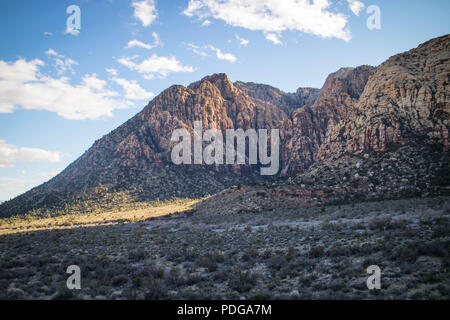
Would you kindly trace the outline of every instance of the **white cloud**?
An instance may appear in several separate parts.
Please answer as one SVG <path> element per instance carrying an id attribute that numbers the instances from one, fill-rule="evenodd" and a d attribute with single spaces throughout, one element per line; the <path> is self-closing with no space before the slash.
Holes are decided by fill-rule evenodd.
<path id="1" fill-rule="evenodd" d="M 105 69 L 109 75 L 113 76 L 117 76 L 118 72 L 116 69 L 112 68 L 107 68 Z"/>
<path id="2" fill-rule="evenodd" d="M 139 47 L 149 50 L 159 46 L 163 44 L 162 43 L 160 39 L 158 34 L 155 31 L 154 33 L 153 31 L 152 36 L 154 39 L 154 40 L 153 44 L 148 44 L 137 40 L 133 40 L 129 41 L 126 47 L 126 48 Z"/>
<path id="3" fill-rule="evenodd" d="M 44 35 L 47 36 L 51 36 L 54 34 L 51 32 L 44 32 Z"/>
<path id="4" fill-rule="evenodd" d="M 240 27 L 255 31 L 262 31 L 266 33 L 280 33 L 287 30 L 293 30 L 328 38 L 336 38 L 349 41 L 351 36 L 347 26 L 348 17 L 343 14 L 328 10 L 331 5 L 330 0 L 284 0 L 282 1 L 276 0 L 190 0 L 188 6 L 182 13 L 190 17 L 196 16 L 203 20 L 210 17 L 224 21 L 228 24 L 236 27 Z"/>
<path id="5" fill-rule="evenodd" d="M 155 96 L 155 94 L 151 92 L 149 92 L 142 88 L 136 81 L 137 80 L 128 80 L 121 78 L 113 78 L 113 80 L 125 90 L 125 96 L 127 99 L 134 100 L 145 100 L 151 98 Z"/>
<path id="6" fill-rule="evenodd" d="M 208 54 L 205 50 L 204 51 L 205 47 L 201 47 L 196 45 L 192 43 L 188 43 L 187 45 L 190 50 L 196 54 L 199 55 L 203 57 L 207 57 L 208 55 Z"/>
<path id="7" fill-rule="evenodd" d="M 74 120 L 91 119 L 96 119 L 103 116 L 112 116 L 112 111 L 116 109 L 127 108 L 131 106 L 131 102 L 120 99 L 119 93 L 106 89 L 107 82 L 92 74 L 83 76 L 81 83 L 74 85 L 70 83 L 67 77 L 54 78 L 44 74 L 40 68 L 46 65 L 40 60 L 27 61 L 22 59 L 10 63 L 0 60 L 0 113 L 11 113 L 17 108 L 32 110 L 45 110 L 57 113 L 61 117 Z"/>
<path id="8" fill-rule="evenodd" d="M 160 39 L 159 34 L 155 32 L 153 32 L 152 35 L 153 39 L 154 37 L 154 42 L 153 46 L 157 47 L 160 46 L 164 45 Z"/>
<path id="9" fill-rule="evenodd" d="M 229 62 L 233 63 L 237 60 L 235 56 L 233 54 L 229 53 L 221 53 L 223 52 L 219 49 L 212 46 L 209 46 L 207 47 L 216 52 L 216 55 L 219 60 L 225 60 Z"/>
<path id="10" fill-rule="evenodd" d="M 357 0 L 347 0 L 348 4 L 349 2 L 349 7 L 354 14 L 358 16 L 359 16 L 359 13 L 364 9 L 365 5 L 361 1 Z"/>
<path id="11" fill-rule="evenodd" d="M 118 59 L 117 61 L 131 70 L 137 71 L 142 74 L 145 79 L 152 79 L 156 75 L 164 77 L 171 73 L 186 72 L 193 72 L 196 70 L 190 66 L 185 66 L 173 56 L 169 57 L 159 56 L 153 53 L 153 55 L 144 60 L 139 63 L 134 62 L 135 57 L 126 57 Z"/>
<path id="12" fill-rule="evenodd" d="M 70 71 L 73 75 L 75 72 L 72 66 L 78 64 L 78 63 L 70 58 L 68 58 L 63 55 L 59 54 L 55 51 L 53 49 L 49 49 L 44 53 L 48 56 L 53 60 L 54 60 L 54 65 L 57 71 L 58 75 L 60 75 L 67 71 Z"/>
<path id="13" fill-rule="evenodd" d="M 59 54 L 57 52 L 52 49 L 49 49 L 44 53 L 51 56 L 59 56 Z"/>
<path id="14" fill-rule="evenodd" d="M 270 41 L 274 43 L 275 44 L 280 45 L 282 44 L 281 40 L 279 40 L 278 36 L 276 34 L 272 33 L 267 33 L 266 35 L 265 33 L 265 38 Z"/>
<path id="15" fill-rule="evenodd" d="M 202 27 L 206 27 L 210 25 L 211 23 L 211 21 L 207 19 L 203 21 L 201 25 Z"/>
<path id="16" fill-rule="evenodd" d="M 153 48 L 153 46 L 149 44 L 147 44 L 137 40 L 132 40 L 130 41 L 129 41 L 126 47 L 126 48 L 139 47 L 146 49 L 148 49 L 148 50 Z"/>
<path id="17" fill-rule="evenodd" d="M 242 46 L 247 46 L 249 44 L 249 40 L 242 38 L 241 39 L 237 33 L 236 36 L 235 36 L 238 41 L 239 41 Z"/>
<path id="18" fill-rule="evenodd" d="M 7 144 L 4 140 L 0 139 L 0 167 L 9 167 L 13 166 L 17 162 L 47 162 L 52 163 L 59 162 L 61 159 L 60 152 L 48 151 L 42 149 L 32 148 L 21 148 L 11 145 Z"/>
<path id="19" fill-rule="evenodd" d="M 214 52 L 215 52 L 216 56 L 219 60 L 225 60 L 229 62 L 234 63 L 237 59 L 233 54 L 229 53 L 224 53 L 219 49 L 211 45 L 199 46 L 196 45 L 192 43 L 187 44 L 187 45 L 191 51 L 203 57 L 209 56 L 206 50 L 210 50 Z"/>
<path id="20" fill-rule="evenodd" d="M 135 1 L 131 4 L 134 9 L 134 17 L 140 21 L 144 27 L 149 26 L 158 16 L 158 12 L 157 12 L 155 0 L 145 0 L 141 1 Z"/>
<path id="21" fill-rule="evenodd" d="M 104 91 L 107 84 L 108 83 L 104 80 L 97 78 L 97 76 L 94 72 L 94 74 L 86 74 L 82 79 L 85 86 L 89 88 L 95 90 L 93 91 L 99 92 Z"/>

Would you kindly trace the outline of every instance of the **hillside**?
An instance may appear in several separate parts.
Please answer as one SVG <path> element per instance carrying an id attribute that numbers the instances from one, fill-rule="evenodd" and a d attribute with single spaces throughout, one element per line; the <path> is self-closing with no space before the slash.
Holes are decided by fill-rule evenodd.
<path id="1" fill-rule="evenodd" d="M 247 186 L 243 189 L 228 189 L 200 204 L 198 210 L 203 211 L 213 211 L 219 213 L 233 213 L 249 210 L 261 211 L 271 208 L 291 208 L 330 204 L 417 197 L 426 197 L 450 194 L 450 156 L 448 138 L 450 123 L 450 35 L 431 40 L 408 52 L 394 56 L 378 67 L 370 76 L 358 100 L 344 94 L 347 114 L 338 121 L 325 121 L 327 126 L 319 131 L 301 129 L 308 121 L 303 118 L 295 128 L 299 133 L 290 138 L 299 141 L 287 157 L 300 156 L 302 149 L 307 156 L 293 162 L 297 166 L 309 162 L 311 166 L 286 180 Z M 320 97 L 312 107 L 299 110 L 293 114 L 301 114 L 308 110 L 320 109 L 322 105 Z M 335 99 L 331 104 L 335 111 L 339 105 Z M 344 69 L 337 73 L 346 74 L 348 70 Z M 331 119 L 323 114 L 319 119 Z M 221 203 L 219 211 L 216 204 Z"/>
<path id="2" fill-rule="evenodd" d="M 260 207 L 271 206 L 275 203 L 308 202 L 304 194 L 313 194 L 313 202 L 351 201 L 416 196 L 445 195 L 449 193 L 449 155 L 450 97 L 448 84 L 450 80 L 450 36 L 446 35 L 429 41 L 410 51 L 392 57 L 378 67 L 343 68 L 328 76 L 322 89 L 301 88 L 295 93 L 286 93 L 267 85 L 240 82 L 232 83 L 225 74 L 214 74 L 186 87 L 177 85 L 167 89 L 154 99 L 137 115 L 98 141 L 78 159 L 52 180 L 0 206 L 0 216 L 5 217 L 37 210 L 60 210 L 81 203 L 98 199 L 102 206 L 112 205 L 125 197 L 116 197 L 116 193 L 125 194 L 128 202 L 178 198 L 197 198 L 216 193 L 234 185 L 262 183 L 257 188 L 268 189 L 267 205 L 257 197 L 248 200 Z M 214 128 L 222 132 L 229 128 L 280 129 L 281 140 L 280 157 L 281 164 L 278 176 L 262 181 L 257 165 L 173 165 L 169 154 L 174 143 L 169 140 L 174 129 L 184 128 L 193 134 L 193 122 L 202 120 L 203 129 Z M 209 201 L 222 201 L 220 194 Z M 109 198 L 107 205 L 102 203 L 104 198 Z"/>

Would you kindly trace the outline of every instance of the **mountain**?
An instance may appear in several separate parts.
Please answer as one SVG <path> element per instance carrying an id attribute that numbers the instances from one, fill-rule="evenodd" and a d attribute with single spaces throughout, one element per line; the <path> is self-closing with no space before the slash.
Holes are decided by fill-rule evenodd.
<path id="1" fill-rule="evenodd" d="M 355 112 L 355 108 L 359 98 L 364 89 L 370 75 L 374 72 L 375 68 L 368 66 L 362 66 L 357 68 L 343 68 L 328 76 L 322 89 L 318 92 L 318 96 L 314 104 L 310 106 L 307 105 L 294 111 L 291 119 L 285 120 L 281 126 L 283 129 L 283 145 L 281 159 L 283 164 L 282 175 L 292 175 L 303 171 L 315 162 L 320 147 L 326 138 L 328 128 L 338 123 L 344 119 L 352 118 Z"/>
<path id="2" fill-rule="evenodd" d="M 175 85 L 165 90 L 148 104 L 141 112 L 119 127 L 99 140 L 79 158 L 53 179 L 0 206 L 0 216 L 8 216 L 41 209 L 55 210 L 67 208 L 68 204 L 92 200 L 107 202 L 106 205 L 113 205 L 116 200 L 111 194 L 126 192 L 129 197 L 120 196 L 116 201 L 143 201 L 181 197 L 196 198 L 215 193 L 232 185 L 261 179 L 257 166 L 241 165 L 224 165 L 220 166 L 190 165 L 177 166 L 172 163 L 170 156 L 174 143 L 169 140 L 174 129 L 185 128 L 192 133 L 195 120 L 201 120 L 204 128 L 215 128 L 222 131 L 230 128 L 255 129 L 277 128 L 280 122 L 289 118 L 293 111 L 301 107 L 306 103 L 313 103 L 317 96 L 318 89 L 299 89 L 297 93 L 289 94 L 269 86 L 238 82 L 234 85 L 225 74 L 214 74 L 191 84 L 187 87 Z"/>
<path id="3" fill-rule="evenodd" d="M 391 145 L 404 145 L 410 143 L 412 138 L 441 145 L 447 149 L 450 147 L 449 142 L 450 101 L 449 90 L 449 68 L 450 48 L 449 35 L 426 42 L 415 49 L 392 57 L 381 65 L 377 69 L 366 85 L 358 104 L 355 116 L 346 119 L 329 131 L 328 138 L 321 151 L 319 157 L 324 158 L 336 153 L 363 151 L 367 150 L 384 151 Z"/>
<path id="4" fill-rule="evenodd" d="M 315 205 L 336 204 L 361 201 L 393 199 L 407 197 L 426 197 L 450 194 L 450 156 L 448 140 L 450 121 L 450 34 L 429 41 L 412 50 L 392 57 L 376 69 L 342 69 L 327 79 L 328 84 L 350 75 L 350 85 L 339 85 L 327 91 L 327 83 L 321 91 L 324 95 L 316 101 L 312 107 L 299 109 L 293 114 L 308 114 L 286 131 L 293 133 L 284 140 L 289 147 L 284 156 L 292 161 L 284 161 L 287 169 L 291 163 L 301 169 L 307 167 L 285 180 L 264 183 L 226 190 L 200 204 L 196 210 L 221 213 L 232 213 L 287 208 L 307 207 Z M 326 112 L 319 113 L 313 111 L 323 107 Z M 328 116 L 330 111 L 336 114 L 336 118 Z M 332 100 L 329 105 L 323 101 Z M 220 201 L 220 211 L 216 206 Z M 368 74 L 367 84 L 363 85 Z"/>
<path id="5" fill-rule="evenodd" d="M 9 216 L 43 208 L 53 209 L 66 207 L 68 199 L 77 203 L 89 199 L 106 199 L 99 189 L 111 194 L 125 191 L 134 202 L 177 197 L 199 197 L 209 194 L 219 193 L 201 204 L 199 208 L 231 212 L 272 208 L 411 196 L 449 194 L 449 149 L 448 136 L 450 116 L 449 86 L 450 76 L 450 34 L 429 41 L 410 51 L 392 57 L 378 67 L 362 66 L 355 68 L 343 68 L 329 75 L 321 89 L 301 88 L 294 93 L 286 93 L 267 85 L 240 82 L 232 83 L 225 74 L 214 74 L 186 87 L 177 85 L 167 89 L 154 99 L 137 115 L 98 141 L 78 159 L 52 180 L 0 206 L 0 216 Z M 172 130 L 185 127 L 192 134 L 195 120 L 201 120 L 204 128 L 213 128 L 223 131 L 230 128 L 280 129 L 280 147 L 281 167 L 278 177 L 261 181 L 258 166 L 239 165 L 174 165 L 170 159 Z M 227 189 L 235 184 L 241 187 Z"/>

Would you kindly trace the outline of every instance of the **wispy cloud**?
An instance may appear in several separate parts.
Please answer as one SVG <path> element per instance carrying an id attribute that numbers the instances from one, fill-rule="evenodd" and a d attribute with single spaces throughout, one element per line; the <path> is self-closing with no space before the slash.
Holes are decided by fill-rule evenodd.
<path id="1" fill-rule="evenodd" d="M 347 0 L 349 7 L 354 14 L 358 16 L 359 16 L 359 13 L 364 9 L 365 5 L 361 1 L 357 0 Z"/>
<path id="2" fill-rule="evenodd" d="M 270 41 L 274 43 L 274 44 L 281 45 L 282 43 L 282 42 L 275 33 L 267 33 L 266 35 L 265 33 L 265 38 Z"/>
<path id="3" fill-rule="evenodd" d="M 203 57 L 207 57 L 208 55 L 207 51 L 213 51 L 218 59 L 220 60 L 224 60 L 233 63 L 238 59 L 232 54 L 230 53 L 224 53 L 219 49 L 211 45 L 198 46 L 192 43 L 187 44 L 187 45 L 190 50 L 198 55 L 202 56 Z"/>
<path id="4" fill-rule="evenodd" d="M 154 38 L 153 44 L 149 44 L 142 42 L 138 40 L 133 40 L 129 41 L 126 47 L 126 48 L 139 47 L 145 49 L 150 50 L 157 47 L 162 45 L 162 43 L 159 36 L 156 32 L 153 32 L 152 34 L 153 40 Z"/>
<path id="5" fill-rule="evenodd" d="M 9 167 L 13 166 L 17 162 L 46 162 L 53 163 L 61 161 L 60 152 L 48 151 L 42 149 L 34 148 L 17 147 L 17 146 L 7 144 L 4 140 L 0 139 L 0 167 Z"/>
<path id="6" fill-rule="evenodd" d="M 207 19 L 203 21 L 201 25 L 202 27 L 206 27 L 210 25 L 211 23 L 211 21 Z"/>
<path id="7" fill-rule="evenodd" d="M 262 31 L 265 33 L 280 33 L 288 30 L 299 31 L 327 38 L 336 38 L 348 41 L 352 38 L 347 27 L 348 16 L 329 10 L 331 5 L 330 0 L 315 0 L 311 1 L 301 0 L 285 0 L 281 1 L 267 0 L 223 0 L 219 1 L 209 0 L 190 0 L 187 7 L 183 12 L 186 16 L 193 17 L 197 17 L 201 19 L 212 18 L 225 21 L 227 24 L 255 31 Z"/>
<path id="8" fill-rule="evenodd" d="M 247 46 L 249 44 L 249 40 L 242 38 L 237 34 L 236 33 L 235 38 L 239 41 L 240 45 L 245 46 Z"/>
<path id="9" fill-rule="evenodd" d="M 189 50 L 190 50 L 196 54 L 203 57 L 207 57 L 208 55 L 204 47 L 201 47 L 196 45 L 192 43 L 187 43 L 189 44 L 186 44 Z"/>
<path id="10" fill-rule="evenodd" d="M 131 70 L 137 71 L 138 73 L 142 74 L 145 79 L 152 79 L 156 76 L 165 77 L 171 73 L 188 72 L 193 72 L 196 70 L 190 66 L 185 66 L 174 56 L 167 57 L 163 56 L 158 56 L 157 54 L 153 54 L 153 55 L 144 60 L 140 62 L 135 62 L 136 57 L 129 57 L 119 58 L 117 61 Z"/>
<path id="11" fill-rule="evenodd" d="M 142 24 L 142 26 L 146 27 L 150 25 L 153 21 L 157 19 L 158 15 L 158 12 L 156 8 L 156 4 L 155 0 L 145 0 L 141 1 L 136 1 L 132 2 L 131 6 L 134 8 L 134 17 L 139 20 Z"/>
<path id="12" fill-rule="evenodd" d="M 54 61 L 55 67 L 57 70 L 58 75 L 60 75 L 67 71 L 70 71 L 73 75 L 75 72 L 72 66 L 78 64 L 78 63 L 70 58 L 65 57 L 65 56 L 58 53 L 52 49 L 49 49 L 44 53 L 48 56 Z"/>
<path id="13" fill-rule="evenodd" d="M 113 76 L 117 76 L 118 72 L 116 69 L 112 68 L 107 68 L 105 69 L 109 75 Z"/>

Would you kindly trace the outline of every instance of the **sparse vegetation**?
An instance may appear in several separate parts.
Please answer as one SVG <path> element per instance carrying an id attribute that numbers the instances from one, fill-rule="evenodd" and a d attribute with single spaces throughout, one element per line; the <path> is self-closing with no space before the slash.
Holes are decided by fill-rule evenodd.
<path id="1" fill-rule="evenodd" d="M 449 231 L 450 197 L 359 203 L 292 209 L 285 209 L 255 212 L 243 212 L 238 215 L 220 215 L 197 212 L 188 205 L 172 204 L 129 212 L 77 215 L 53 218 L 53 224 L 42 218 L 24 220 L 14 224 L 3 220 L 0 238 L 0 298 L 15 299 L 236 299 L 244 298 L 285 299 L 429 299 L 449 299 L 450 283 L 448 278 L 450 237 Z M 82 291 L 70 291 L 65 288 L 66 267 L 73 264 L 79 265 L 82 272 Z M 382 289 L 375 295 L 366 288 L 367 267 L 374 264 L 380 266 L 382 273 Z"/>

